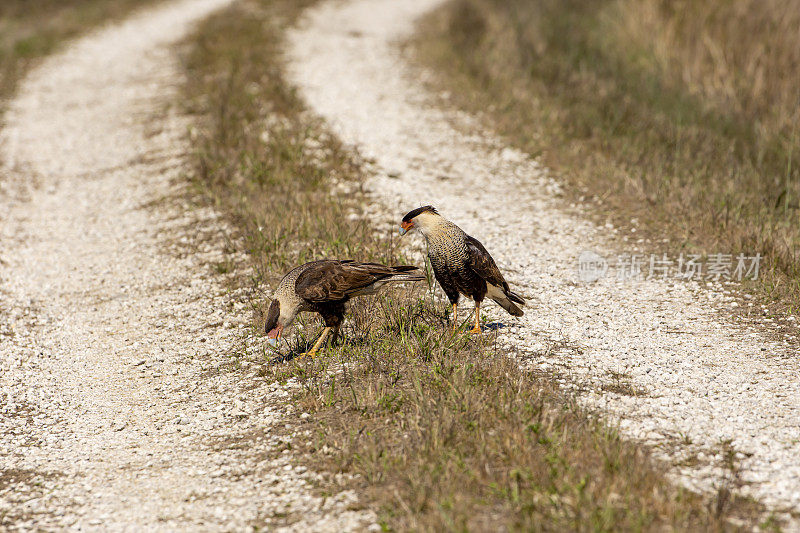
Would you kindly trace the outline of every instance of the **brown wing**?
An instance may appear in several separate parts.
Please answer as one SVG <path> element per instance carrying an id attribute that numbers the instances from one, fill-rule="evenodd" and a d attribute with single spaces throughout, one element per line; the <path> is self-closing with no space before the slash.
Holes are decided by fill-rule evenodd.
<path id="1" fill-rule="evenodd" d="M 378 280 L 395 273 L 391 267 L 374 263 L 361 263 L 350 261 L 341 261 L 330 260 L 326 261 L 320 261 L 308 267 L 297 279 L 295 283 L 295 291 L 299 297 L 314 303 L 320 303 L 345 300 L 352 294 Z"/>
<path id="2" fill-rule="evenodd" d="M 468 267 L 488 283 L 501 288 L 505 291 L 509 291 L 507 283 L 490 255 L 479 241 L 470 236 L 466 236 L 466 240 L 468 255 Z"/>

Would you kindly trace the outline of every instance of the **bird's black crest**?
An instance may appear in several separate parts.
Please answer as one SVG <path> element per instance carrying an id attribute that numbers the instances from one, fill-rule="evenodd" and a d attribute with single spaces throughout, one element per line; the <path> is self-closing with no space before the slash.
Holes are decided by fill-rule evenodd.
<path id="1" fill-rule="evenodd" d="M 431 212 L 438 215 L 438 211 L 434 207 L 429 205 L 430 206 L 424 206 L 413 210 L 408 213 L 403 217 L 402 221 L 407 222 L 420 214 L 424 212 Z"/>
<path id="2" fill-rule="evenodd" d="M 268 333 L 277 326 L 278 319 L 280 314 L 280 304 L 278 300 L 274 299 L 271 303 L 268 311 L 266 320 L 265 325 L 265 332 Z"/>

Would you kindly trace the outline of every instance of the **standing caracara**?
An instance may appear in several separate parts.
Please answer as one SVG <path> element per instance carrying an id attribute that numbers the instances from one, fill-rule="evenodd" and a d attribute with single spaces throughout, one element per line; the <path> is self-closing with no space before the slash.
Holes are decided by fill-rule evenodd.
<path id="1" fill-rule="evenodd" d="M 481 332 L 479 319 L 480 305 L 486 295 L 514 316 L 522 316 L 523 312 L 516 304 L 525 305 L 525 301 L 518 295 L 510 290 L 509 286 L 490 255 L 479 241 L 468 235 L 456 225 L 439 215 L 433 206 L 424 206 L 411 211 L 403 217 L 400 230 L 401 236 L 414 229 L 419 230 L 425 238 L 428 246 L 428 255 L 436 278 L 452 305 L 454 330 L 456 326 L 456 315 L 458 303 L 461 293 L 475 301 L 475 311 L 473 333 Z"/>
<path id="2" fill-rule="evenodd" d="M 319 260 L 296 267 L 284 276 L 276 290 L 268 311 L 265 328 L 268 338 L 275 342 L 279 340 L 285 328 L 290 326 L 299 312 L 308 311 L 320 313 L 325 323 L 325 329 L 310 351 L 300 355 L 315 355 L 333 328 L 336 339 L 345 311 L 345 304 L 351 297 L 374 294 L 383 286 L 391 282 L 418 281 L 425 279 L 419 268 L 411 266 L 389 266 L 373 263 L 362 263 L 349 260 Z"/>

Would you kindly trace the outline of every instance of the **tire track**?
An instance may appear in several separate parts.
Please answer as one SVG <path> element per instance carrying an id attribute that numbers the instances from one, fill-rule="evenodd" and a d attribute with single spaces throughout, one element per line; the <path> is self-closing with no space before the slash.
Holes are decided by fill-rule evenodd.
<path id="1" fill-rule="evenodd" d="M 243 530 L 258 524 L 276 529 L 341 531 L 365 525 L 373 515 L 347 510 L 355 498 L 349 492 L 326 500 L 312 496 L 308 483 L 317 475 L 295 465 L 289 453 L 273 458 L 285 438 L 271 434 L 273 428 L 286 423 L 288 391 L 262 383 L 246 356 L 243 371 L 233 369 L 231 354 L 258 340 L 247 327 L 247 296 L 242 290 L 226 291 L 209 266 L 226 259 L 222 235 L 231 231 L 212 209 L 191 207 L 184 198 L 184 160 L 189 148 L 185 134 L 189 125 L 176 104 L 181 76 L 173 45 L 188 34 L 195 22 L 228 4 L 230 0 L 180 0 L 152 9 L 79 40 L 32 71 L 9 106 L 0 152 L 10 186 L 27 194 L 0 196 L 0 267 L 3 325 L 0 329 L 0 529 L 141 530 Z"/>

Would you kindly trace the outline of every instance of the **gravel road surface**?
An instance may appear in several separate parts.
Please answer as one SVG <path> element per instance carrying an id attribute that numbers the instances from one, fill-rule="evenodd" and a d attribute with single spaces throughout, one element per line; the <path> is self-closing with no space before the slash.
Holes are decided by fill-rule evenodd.
<path id="1" fill-rule="evenodd" d="M 225 291 L 211 265 L 224 259 L 226 225 L 213 210 L 187 205 L 183 180 L 189 123 L 176 103 L 181 76 L 173 45 L 187 34 L 193 24 L 230 0 L 180 0 L 135 15 L 126 22 L 100 30 L 72 44 L 31 71 L 9 106 L 0 140 L 0 382 L 0 530 L 160 531 L 247 530 L 258 523 L 272 530 L 341 531 L 364 528 L 375 516 L 349 510 L 356 496 L 346 492 L 325 500 L 311 495 L 308 483 L 316 475 L 295 464 L 290 454 L 273 452 L 282 442 L 274 430 L 287 422 L 286 389 L 264 385 L 246 357 L 242 369 L 231 368 L 232 352 L 255 341 L 246 325 L 251 320 L 243 291 Z"/>

